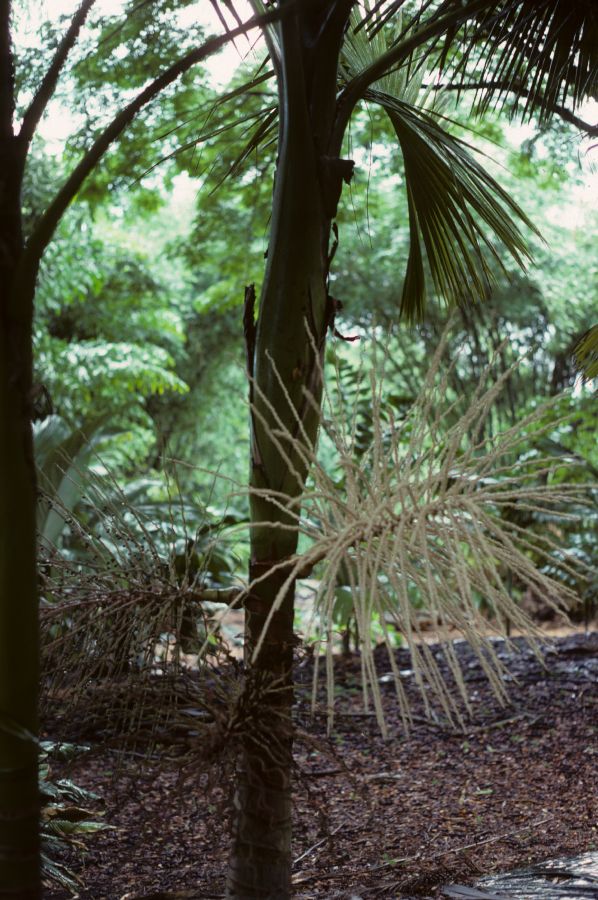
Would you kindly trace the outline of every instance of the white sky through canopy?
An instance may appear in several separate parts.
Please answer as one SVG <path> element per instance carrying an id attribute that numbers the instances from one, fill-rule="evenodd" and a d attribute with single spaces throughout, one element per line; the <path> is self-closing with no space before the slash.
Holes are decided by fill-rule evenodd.
<path id="1" fill-rule="evenodd" d="M 80 4 L 80 0 L 41 0 L 37 2 L 28 1 L 28 15 L 22 18 L 17 34 L 18 43 L 30 47 L 38 45 L 42 24 L 48 21 L 55 21 L 62 16 L 72 16 Z M 204 66 L 216 87 L 225 86 L 237 67 L 253 50 L 257 42 L 262 45 L 255 31 L 225 46 L 222 51 L 208 58 Z M 56 103 L 52 103 L 40 126 L 41 136 L 52 145 L 63 144 L 76 125 L 68 110 Z M 179 23 L 190 28 L 197 25 L 203 26 L 207 34 L 221 34 L 223 26 L 209 0 L 199 0 L 179 11 Z M 93 9 L 93 17 L 121 14 L 126 4 L 125 0 L 96 0 Z M 236 0 L 235 5 L 244 22 L 254 14 L 247 0 Z M 236 23 L 228 13 L 226 17 L 232 28 Z"/>

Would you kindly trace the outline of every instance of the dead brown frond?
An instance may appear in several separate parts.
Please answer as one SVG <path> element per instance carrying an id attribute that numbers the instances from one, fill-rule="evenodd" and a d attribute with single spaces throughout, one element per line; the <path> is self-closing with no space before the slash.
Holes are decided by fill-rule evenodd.
<path id="1" fill-rule="evenodd" d="M 64 727 L 71 739 L 93 737 L 148 752 L 157 744 L 188 744 L 199 731 L 213 730 L 218 710 L 229 701 L 215 688 L 217 668 L 225 666 L 233 681 L 235 663 L 217 628 L 211 628 L 216 610 L 241 593 L 238 585 L 221 592 L 211 587 L 205 568 L 209 565 L 214 539 L 202 522 L 189 523 L 190 536 L 178 550 L 169 527 L 162 534 L 156 526 L 154 507 L 147 516 L 112 485 L 88 475 L 87 499 L 93 506 L 85 521 L 61 505 L 57 497 L 48 498 L 65 521 L 69 532 L 69 546 L 60 550 L 40 541 L 41 648 L 42 662 L 42 716 L 56 735 Z M 203 541 L 201 557 L 194 551 L 201 528 Z M 209 633 L 208 646 L 203 654 L 198 653 Z"/>
<path id="2" fill-rule="evenodd" d="M 223 594 L 233 606 L 244 596 L 242 584 L 220 591 L 210 586 L 207 571 L 194 567 L 197 557 L 188 552 L 189 540 L 181 554 L 156 528 L 156 521 L 144 515 L 141 504 L 128 503 L 124 494 L 100 482 L 86 492 L 94 498 L 93 527 L 60 504 L 58 497 L 46 498 L 67 523 L 71 551 L 40 542 L 41 641 L 43 682 L 42 711 L 44 725 L 55 737 L 113 747 L 124 764 L 159 755 L 176 759 L 182 779 L 197 775 L 198 763 L 212 785 L 227 783 L 241 747 L 258 755 L 274 770 L 282 769 L 291 747 L 292 723 L 286 718 L 271 732 L 277 712 L 277 696 L 289 690 L 288 678 L 277 680 L 256 669 L 246 670 L 222 635 L 217 618 Z M 202 558 L 208 566 L 214 541 L 226 539 L 210 533 Z M 194 521 L 195 534 L 205 531 L 205 523 Z"/>

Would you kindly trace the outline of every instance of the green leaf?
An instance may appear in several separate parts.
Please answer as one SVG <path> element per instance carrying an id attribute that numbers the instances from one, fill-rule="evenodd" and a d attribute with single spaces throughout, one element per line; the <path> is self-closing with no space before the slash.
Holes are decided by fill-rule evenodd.
<path id="1" fill-rule="evenodd" d="M 487 298 L 495 278 L 494 271 L 489 264 L 490 259 L 506 274 L 507 269 L 493 239 L 497 239 L 522 269 L 531 257 L 523 234 L 516 222 L 515 216 L 535 233 L 540 232 L 518 205 L 472 156 L 464 142 L 448 133 L 428 115 L 405 103 L 372 90 L 367 95 L 386 109 L 400 144 L 404 162 L 409 214 L 410 250 L 400 310 L 410 319 L 423 318 L 426 302 L 425 276 L 422 248 L 423 243 L 436 290 L 450 303 L 462 303 Z"/>
<path id="2" fill-rule="evenodd" d="M 73 872 L 67 867 L 52 860 L 45 852 L 41 854 L 42 874 L 46 883 L 56 883 L 74 893 L 80 888 L 84 886 L 83 881 Z"/>
<path id="3" fill-rule="evenodd" d="M 70 837 L 81 834 L 92 834 L 100 831 L 109 830 L 116 830 L 116 826 L 111 826 L 106 823 L 86 820 L 82 821 L 73 821 L 69 819 L 63 819 L 58 818 L 49 820 L 44 826 L 44 830 L 50 835 Z"/>
<path id="4" fill-rule="evenodd" d="M 64 513 L 73 512 L 85 489 L 85 474 L 91 453 L 102 436 L 102 427 L 107 419 L 105 415 L 89 421 L 80 429 L 71 429 L 65 421 L 55 414 L 34 425 L 34 447 L 40 485 L 44 492 L 38 504 L 38 529 L 41 539 L 50 546 L 55 546 L 65 526 Z"/>

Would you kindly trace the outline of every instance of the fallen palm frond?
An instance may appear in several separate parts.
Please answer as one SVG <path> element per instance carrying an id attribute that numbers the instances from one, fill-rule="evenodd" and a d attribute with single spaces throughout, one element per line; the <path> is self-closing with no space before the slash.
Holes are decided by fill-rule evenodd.
<path id="1" fill-rule="evenodd" d="M 58 494 L 44 496 L 42 501 L 58 515 L 67 529 L 60 549 L 40 541 L 41 646 L 43 679 L 42 714 L 59 729 L 67 709 L 68 736 L 102 733 L 107 736 L 125 735 L 128 741 L 146 746 L 167 738 L 176 708 L 201 706 L 201 682 L 229 655 L 217 632 L 209 633 L 208 650 L 198 657 L 216 607 L 231 601 L 240 593 L 232 577 L 233 555 L 222 533 L 223 527 L 234 525 L 239 516 L 229 512 L 217 520 L 175 496 L 163 501 L 151 497 L 151 489 L 158 485 L 144 478 L 123 490 L 108 476 L 77 470 L 77 483 L 84 486 L 84 509 L 66 508 Z M 195 685 L 184 684 L 184 672 L 191 666 L 199 675 Z"/>
<path id="2" fill-rule="evenodd" d="M 511 596 L 509 582 L 531 589 L 553 607 L 564 612 L 580 601 L 578 595 L 559 578 L 559 572 L 580 575 L 577 562 L 560 547 L 554 531 L 534 531 L 522 524 L 528 514 L 550 514 L 553 523 L 571 518 L 570 508 L 584 503 L 584 487 L 562 481 L 563 461 L 528 453 L 532 442 L 556 427 L 554 419 L 546 415 L 557 401 L 550 401 L 488 441 L 481 427 L 513 370 L 502 372 L 491 385 L 485 370 L 472 397 L 447 401 L 448 374 L 441 366 L 446 340 L 445 333 L 417 399 L 399 421 L 385 402 L 383 366 L 373 365 L 363 384 L 371 399 L 373 437 L 368 451 L 356 453 L 357 426 L 356 407 L 345 408 L 341 390 L 327 392 L 321 426 L 336 451 L 337 463 L 333 472 L 324 466 L 304 438 L 298 416 L 294 435 L 284 428 L 272 409 L 272 437 L 287 460 L 302 458 L 311 466 L 311 482 L 300 502 L 262 490 L 273 506 L 284 507 L 294 518 L 294 527 L 312 542 L 305 552 L 281 565 L 288 573 L 273 609 L 277 608 L 293 580 L 320 564 L 318 646 L 325 651 L 329 725 L 334 713 L 334 671 L 333 642 L 336 587 L 349 581 L 361 652 L 364 700 L 373 706 L 382 731 L 385 724 L 370 632 L 373 619 L 379 620 L 393 669 L 399 704 L 406 723 L 409 717 L 408 702 L 394 662 L 391 629 L 398 629 L 412 652 L 414 673 L 429 712 L 436 701 L 450 721 L 462 718 L 462 708 L 443 680 L 435 654 L 418 638 L 419 624 L 412 597 L 418 596 L 435 624 L 441 642 L 451 628 L 471 643 L 499 699 L 506 700 L 503 666 L 486 637 L 490 622 L 495 633 L 507 636 L 509 624 L 525 633 L 536 649 L 540 632 Z M 444 640 L 444 654 L 466 711 L 469 701 L 452 642 Z"/>

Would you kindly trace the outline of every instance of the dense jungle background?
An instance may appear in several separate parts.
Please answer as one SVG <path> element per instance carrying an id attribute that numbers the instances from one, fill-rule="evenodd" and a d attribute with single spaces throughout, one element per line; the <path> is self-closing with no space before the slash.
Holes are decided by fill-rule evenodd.
<path id="1" fill-rule="evenodd" d="M 597 477 L 598 172 L 596 63 L 583 32 L 570 73 L 559 41 L 570 25 L 563 5 L 479 2 L 313 3 L 276 21 L 288 3 L 163 0 L 128 2 L 3 2 L 2 76 L 14 87 L 13 120 L 31 124 L 20 189 L 24 260 L 13 281 L 36 268 L 29 412 L 36 472 L 37 593 L 40 608 L 41 703 L 39 758 L 44 897 L 498 897 L 441 892 L 445 886 L 547 859 L 596 852 L 596 751 Z M 316 144 L 328 119 L 317 101 L 330 64 L 339 104 L 386 53 L 391 61 L 366 83 L 333 155 L 319 157 L 315 191 L 323 196 L 313 270 L 301 248 L 309 225 L 284 213 L 312 191 L 294 111 L 294 41 L 298 41 Z M 8 680 L 22 681 L 5 651 L 0 728 L 12 740 L 29 740 L 32 719 L 16 722 Z M 3 554 L 0 605 L 8 610 L 19 572 L 9 549 Z M 20 642 L 21 625 L 3 612 L 4 648 Z M 297 319 L 285 324 L 301 271 L 307 276 Z M 6 336 L 20 287 L 1 301 Z M 14 896 L 30 896 L 9 867 L 2 867 Z M 251 820 L 251 804 L 268 807 L 269 824 Z M 11 505 L 3 502 L 3 535 L 9 545 Z M 319 43 L 336 27 L 343 50 Z M 595 8 L 584 2 L 588 24 L 598 34 Z M 291 741 L 294 841 L 290 852 Z M 242 28 L 252 15 L 263 18 L 262 30 Z M 4 480 L 14 471 L 6 449 Z"/>

